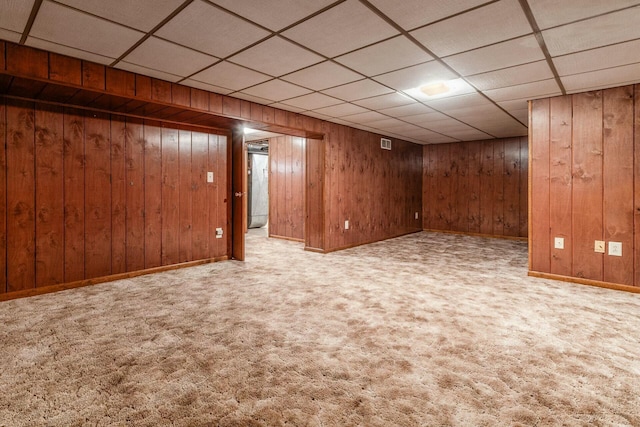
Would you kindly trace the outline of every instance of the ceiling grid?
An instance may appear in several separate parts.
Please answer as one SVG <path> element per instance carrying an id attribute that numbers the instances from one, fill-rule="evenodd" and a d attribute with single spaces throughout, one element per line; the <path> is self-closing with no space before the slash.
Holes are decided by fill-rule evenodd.
<path id="1" fill-rule="evenodd" d="M 39 48 L 319 118 L 422 144 L 527 135 L 527 100 L 640 82 L 640 26 L 640 0 L 581 1 L 531 0 L 403 0 L 280 0 L 276 2 L 224 0 L 33 0 L 18 1 L 0 0 L 0 39 Z M 428 95 L 419 89 L 434 83 L 449 89 L 448 93 Z"/>

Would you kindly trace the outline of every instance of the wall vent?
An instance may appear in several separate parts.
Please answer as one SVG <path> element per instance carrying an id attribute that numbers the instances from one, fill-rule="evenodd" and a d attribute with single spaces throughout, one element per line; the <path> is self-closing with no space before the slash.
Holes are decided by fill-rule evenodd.
<path id="1" fill-rule="evenodd" d="M 383 138 L 381 138 L 381 148 L 387 150 L 391 150 L 391 142 L 393 142 L 389 139 Z"/>

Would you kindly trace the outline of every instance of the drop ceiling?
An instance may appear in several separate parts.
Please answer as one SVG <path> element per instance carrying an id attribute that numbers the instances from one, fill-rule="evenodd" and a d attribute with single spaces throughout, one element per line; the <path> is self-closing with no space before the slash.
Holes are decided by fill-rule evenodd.
<path id="1" fill-rule="evenodd" d="M 527 100 L 640 82 L 640 1 L 618 0 L 403 0 L 108 0 L 0 0 L 0 39 L 23 44 L 187 85 L 423 144 L 527 135 Z M 431 98 L 415 88 L 436 81 L 445 81 L 456 90 Z"/>

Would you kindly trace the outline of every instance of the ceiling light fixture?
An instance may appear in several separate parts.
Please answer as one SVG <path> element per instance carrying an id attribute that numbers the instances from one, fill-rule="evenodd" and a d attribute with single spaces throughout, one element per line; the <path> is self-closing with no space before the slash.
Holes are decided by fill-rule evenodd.
<path id="1" fill-rule="evenodd" d="M 436 82 L 425 85 L 419 87 L 420 91 L 426 95 L 431 97 L 444 94 L 452 90 L 446 82 Z"/>
<path id="2" fill-rule="evenodd" d="M 248 128 L 249 127 L 244 127 L 244 134 L 247 135 L 258 132 L 256 129 Z"/>

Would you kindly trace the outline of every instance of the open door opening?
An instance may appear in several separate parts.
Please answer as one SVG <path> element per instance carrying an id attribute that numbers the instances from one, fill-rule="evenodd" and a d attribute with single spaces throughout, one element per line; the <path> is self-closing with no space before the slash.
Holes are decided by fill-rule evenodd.
<path id="1" fill-rule="evenodd" d="M 306 138 L 270 132 L 260 131 L 244 132 L 234 135 L 233 161 L 234 169 L 234 244 L 233 259 L 244 260 L 247 241 L 246 234 L 305 242 L 306 220 Z M 235 169 L 241 167 L 242 175 Z"/>

